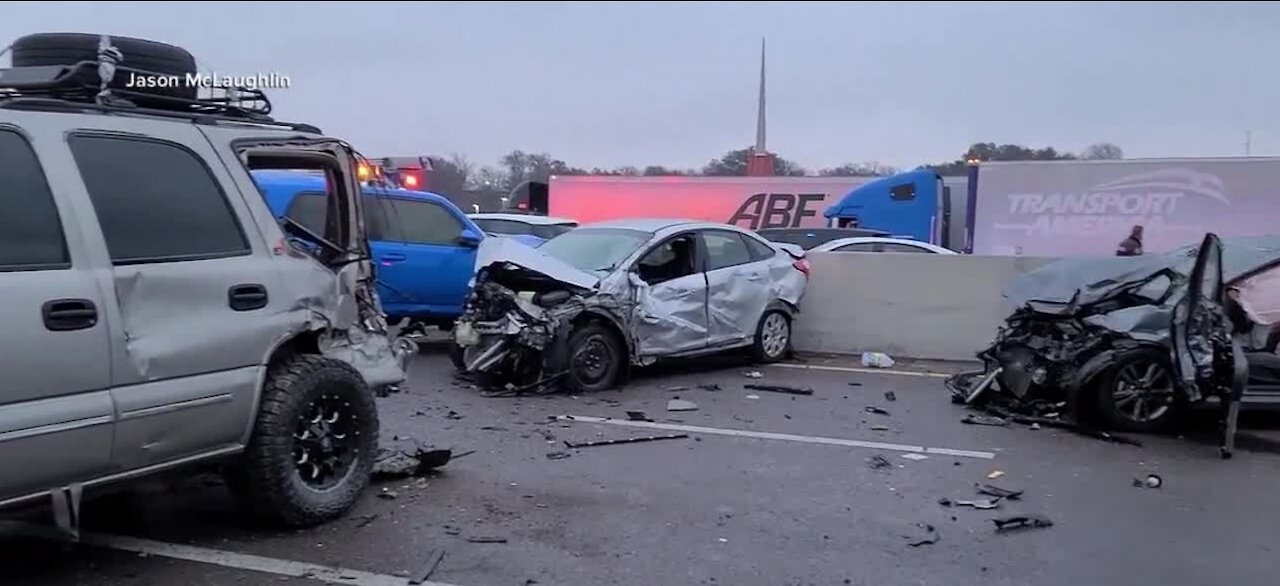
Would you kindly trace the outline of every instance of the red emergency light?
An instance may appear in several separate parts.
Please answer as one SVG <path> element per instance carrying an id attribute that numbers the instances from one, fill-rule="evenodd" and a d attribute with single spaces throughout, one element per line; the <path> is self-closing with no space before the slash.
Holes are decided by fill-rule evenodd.
<path id="1" fill-rule="evenodd" d="M 404 173 L 402 177 L 402 184 L 407 189 L 417 189 L 420 185 L 421 181 L 418 175 L 411 173 Z"/>

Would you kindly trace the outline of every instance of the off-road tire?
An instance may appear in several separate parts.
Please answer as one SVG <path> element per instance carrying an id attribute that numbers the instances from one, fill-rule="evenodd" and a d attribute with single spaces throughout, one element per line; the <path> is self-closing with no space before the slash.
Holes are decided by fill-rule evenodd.
<path id="1" fill-rule="evenodd" d="M 792 349 L 792 320 L 786 313 L 778 310 L 770 310 L 765 312 L 757 326 L 751 351 L 752 361 L 761 364 L 775 363 L 790 357 Z M 770 322 L 772 315 L 779 316 L 784 324 L 786 339 L 785 344 L 781 350 L 771 353 L 765 338 L 766 324 Z"/>
<path id="2" fill-rule="evenodd" d="M 1092 386 L 1094 391 L 1092 405 L 1100 422 L 1108 429 L 1133 433 L 1154 433 L 1166 431 L 1176 424 L 1182 414 L 1185 402 L 1182 395 L 1175 388 L 1172 402 L 1164 414 L 1154 419 L 1139 421 L 1124 414 L 1117 406 L 1114 394 L 1120 381 L 1121 373 L 1125 367 L 1138 362 L 1155 362 L 1163 366 L 1172 385 L 1174 373 L 1168 350 L 1157 348 L 1143 347 L 1125 351 L 1116 356 L 1114 364 L 1096 377 Z"/>
<path id="3" fill-rule="evenodd" d="M 196 99 L 198 87 L 185 83 L 187 74 L 198 72 L 194 56 L 180 47 L 143 39 L 111 35 L 111 43 L 124 55 L 120 66 L 167 75 L 178 76 L 183 83 L 168 87 L 144 88 L 127 88 L 134 91 L 173 98 Z M 97 61 L 100 35 L 81 33 L 38 33 L 24 36 L 14 41 L 11 50 L 13 67 L 68 66 L 83 61 Z M 114 89 L 124 89 L 131 76 L 126 72 L 118 72 L 111 85 Z M 139 98 L 139 106 L 155 106 L 160 104 Z M 93 75 L 97 79 L 96 70 Z"/>
<path id="4" fill-rule="evenodd" d="M 570 334 L 567 345 L 567 370 L 563 384 L 568 391 L 581 394 L 607 390 L 615 385 L 621 372 L 625 370 L 626 355 L 622 344 L 611 329 L 597 322 L 589 322 L 578 327 Z M 589 379 L 581 378 L 575 364 L 575 358 L 580 348 L 587 344 L 599 344 L 598 348 L 607 353 L 607 365 L 602 376 Z"/>
<path id="5" fill-rule="evenodd" d="M 348 363 L 315 355 L 295 355 L 270 367 L 262 395 L 259 411 L 249 444 L 238 465 L 230 471 L 228 484 L 244 504 L 265 520 L 273 524 L 296 528 L 315 526 L 342 516 L 358 499 L 369 483 L 374 462 L 377 456 L 379 423 L 373 394 L 361 375 Z M 326 393 L 340 395 L 358 417 L 356 457 L 336 486 L 322 491 L 305 485 L 294 459 L 294 432 L 296 423 L 310 405 Z"/>

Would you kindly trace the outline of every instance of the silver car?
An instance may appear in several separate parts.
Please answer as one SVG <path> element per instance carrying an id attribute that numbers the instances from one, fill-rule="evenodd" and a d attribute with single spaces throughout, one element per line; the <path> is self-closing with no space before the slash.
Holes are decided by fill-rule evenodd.
<path id="1" fill-rule="evenodd" d="M 371 387 L 400 383 L 414 347 L 388 327 L 377 297 L 353 148 L 306 125 L 278 122 L 231 102 L 172 99 L 162 94 L 120 94 L 81 87 L 83 76 L 113 71 L 93 61 L 122 51 L 126 62 L 189 63 L 193 58 L 180 48 L 133 39 L 54 33 L 24 37 L 14 64 L 41 51 L 70 58 L 68 67 L 16 67 L 0 71 L 0 180 L 6 212 L 0 215 L 0 348 L 0 507 L 50 502 L 67 530 L 74 531 L 78 498 L 109 484 L 199 463 L 226 464 L 230 485 L 254 510 L 291 527 L 316 524 L 344 514 L 367 486 L 378 447 L 378 415 Z M 325 177 L 326 217 L 319 234 L 288 220 L 278 223 L 249 172 L 254 169 L 309 169 Z M 141 74 L 119 66 L 114 75 Z"/>
<path id="2" fill-rule="evenodd" d="M 630 365 L 646 365 L 662 358 L 693 356 L 749 347 L 758 361 L 769 362 L 785 359 L 791 349 L 791 327 L 807 285 L 809 265 L 802 251 L 772 244 L 751 232 L 729 225 L 686 220 L 630 219 L 585 225 L 550 240 L 535 250 L 511 239 L 487 239 L 479 250 L 473 291 L 465 312 L 455 325 L 456 363 L 466 371 L 482 374 L 492 382 L 526 386 L 558 379 L 571 391 L 586 392 L 609 388 L 625 375 Z"/>

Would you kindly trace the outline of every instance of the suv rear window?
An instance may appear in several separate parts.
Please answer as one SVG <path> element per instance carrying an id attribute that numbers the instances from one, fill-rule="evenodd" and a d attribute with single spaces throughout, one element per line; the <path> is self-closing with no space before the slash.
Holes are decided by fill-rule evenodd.
<path id="1" fill-rule="evenodd" d="M 117 265 L 219 258 L 249 253 L 248 243 L 221 188 L 202 160 L 193 153 L 177 145 L 151 140 L 89 135 L 78 135 L 70 137 L 69 144 L 86 186 L 101 227 L 111 259 Z"/>
<path id="2" fill-rule="evenodd" d="M 0 184 L 6 209 L 0 216 L 0 271 L 55 269 L 69 267 L 69 258 L 57 209 L 52 194 L 34 151 L 24 138 L 15 131 L 0 130 Z"/>

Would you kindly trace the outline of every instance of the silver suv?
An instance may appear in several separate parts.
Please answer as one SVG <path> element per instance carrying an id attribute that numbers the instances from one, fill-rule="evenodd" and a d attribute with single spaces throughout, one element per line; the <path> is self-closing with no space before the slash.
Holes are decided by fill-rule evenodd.
<path id="1" fill-rule="evenodd" d="M 172 91 L 139 96 L 112 80 L 153 70 L 129 70 L 130 54 L 171 66 L 191 57 L 184 50 L 124 37 L 103 41 L 97 35 L 33 35 L 13 54 L 14 68 L 0 69 L 0 508 L 49 500 L 60 518 L 74 518 L 83 491 L 192 463 L 221 461 L 229 464 L 228 484 L 257 512 L 290 526 L 314 525 L 344 514 L 367 486 L 377 448 L 378 418 L 372 387 L 401 383 L 413 343 L 397 338 L 380 311 L 365 234 L 355 151 L 311 126 L 279 123 L 264 115 L 270 104 L 259 91 L 243 90 L 233 100 L 177 96 Z M 323 235 L 286 220 L 277 221 L 254 182 L 249 170 L 273 168 L 307 170 L 327 178 L 328 213 Z M 31 63 L 53 54 L 70 63 Z M 244 95 L 268 105 L 246 105 Z"/>

